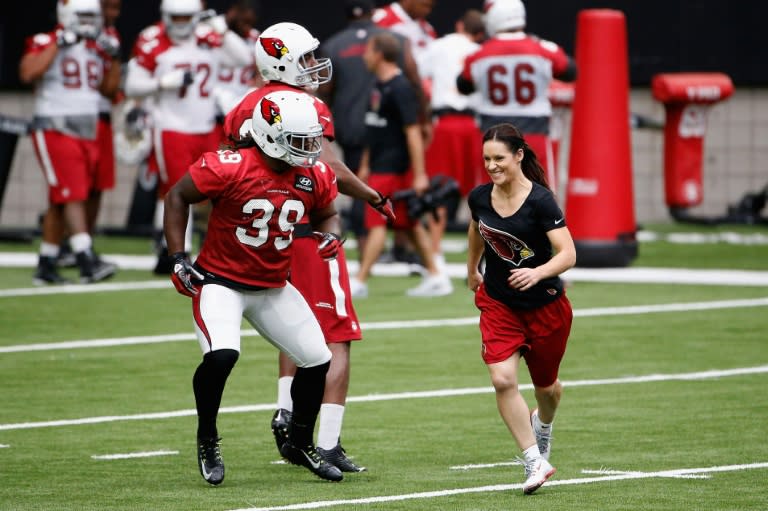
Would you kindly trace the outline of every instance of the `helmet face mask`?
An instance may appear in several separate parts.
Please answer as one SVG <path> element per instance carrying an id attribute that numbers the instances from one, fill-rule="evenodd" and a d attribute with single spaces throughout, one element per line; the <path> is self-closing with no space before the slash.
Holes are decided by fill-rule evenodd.
<path id="1" fill-rule="evenodd" d="M 175 41 L 181 41 L 189 38 L 193 33 L 197 23 L 197 19 L 203 8 L 201 0 L 162 0 L 161 7 L 161 18 L 165 27 L 166 32 L 171 39 Z"/>
<path id="2" fill-rule="evenodd" d="M 251 122 L 250 134 L 260 149 L 268 156 L 284 161 L 292 166 L 307 167 L 314 165 L 321 153 L 323 132 L 313 100 L 310 96 L 302 92 L 286 91 L 269 93 L 261 99 L 255 108 Z"/>
<path id="3" fill-rule="evenodd" d="M 59 0 L 57 6 L 57 20 L 65 29 L 69 30 L 82 37 L 90 39 L 95 39 L 100 32 L 103 26 L 103 21 L 100 4 L 99 0 Z"/>
<path id="4" fill-rule="evenodd" d="M 272 81 L 277 81 L 299 87 L 304 87 L 314 90 L 321 84 L 326 83 L 331 80 L 332 70 L 331 60 L 327 58 L 319 59 L 315 58 L 314 52 L 319 46 L 319 41 L 315 38 L 303 27 L 294 23 L 282 22 L 271 26 L 262 32 L 255 46 L 255 56 L 260 73 L 265 80 Z"/>

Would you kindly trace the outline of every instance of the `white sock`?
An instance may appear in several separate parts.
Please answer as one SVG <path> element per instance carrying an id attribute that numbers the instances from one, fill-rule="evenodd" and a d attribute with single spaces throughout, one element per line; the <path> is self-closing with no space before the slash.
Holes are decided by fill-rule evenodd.
<path id="1" fill-rule="evenodd" d="M 44 257 L 58 257 L 60 249 L 59 245 L 45 242 L 41 241 L 39 249 L 39 254 Z"/>
<path id="2" fill-rule="evenodd" d="M 317 447 L 327 450 L 334 448 L 339 441 L 345 407 L 340 404 L 321 404 L 319 419 L 319 425 Z"/>
<path id="3" fill-rule="evenodd" d="M 83 232 L 72 235 L 69 239 L 71 248 L 74 253 L 78 253 L 86 251 L 92 248 L 92 240 L 90 234 Z"/>
<path id="4" fill-rule="evenodd" d="M 294 377 L 290 376 L 279 377 L 278 384 L 278 392 L 277 407 L 292 412 L 293 408 L 293 404 L 290 391 Z"/>
<path id="5" fill-rule="evenodd" d="M 533 443 L 535 444 L 523 451 L 523 455 L 526 462 L 532 461 L 541 457 L 541 455 L 537 444 Z"/>

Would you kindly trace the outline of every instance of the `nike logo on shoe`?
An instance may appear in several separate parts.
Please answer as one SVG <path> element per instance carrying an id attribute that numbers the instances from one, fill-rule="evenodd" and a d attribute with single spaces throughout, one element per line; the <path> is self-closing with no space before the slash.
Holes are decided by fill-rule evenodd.
<path id="1" fill-rule="evenodd" d="M 208 480 L 212 477 L 212 473 L 207 471 L 206 468 L 205 464 L 202 460 L 200 463 L 201 467 L 201 472 L 204 478 L 204 479 Z"/>
<path id="2" fill-rule="evenodd" d="M 300 451 L 309 463 L 315 470 L 319 468 L 321 464 L 319 461 L 315 461 L 303 450 Z"/>

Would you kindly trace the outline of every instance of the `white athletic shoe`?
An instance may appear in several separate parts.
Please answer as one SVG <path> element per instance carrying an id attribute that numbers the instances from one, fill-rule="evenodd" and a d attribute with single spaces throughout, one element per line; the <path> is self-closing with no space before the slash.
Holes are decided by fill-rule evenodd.
<path id="1" fill-rule="evenodd" d="M 452 293 L 453 287 L 449 277 L 443 274 L 439 274 L 437 275 L 428 275 L 424 277 L 419 285 L 406 291 L 406 295 L 414 297 L 431 297 L 444 296 Z"/>
<path id="2" fill-rule="evenodd" d="M 368 288 L 367 284 L 360 281 L 355 278 L 350 278 L 350 289 L 352 298 L 368 298 Z"/>
<path id="3" fill-rule="evenodd" d="M 541 457 L 540 457 L 530 462 L 524 463 L 526 480 L 523 485 L 522 489 L 524 494 L 529 495 L 533 493 L 543 485 L 556 471 L 556 470 L 548 461 Z"/>
<path id="4" fill-rule="evenodd" d="M 538 409 L 536 408 L 531 413 L 530 420 L 531 418 L 531 423 L 538 447 L 541 455 L 545 460 L 549 460 L 551 451 L 552 425 L 548 428 L 544 429 L 541 428 L 541 422 L 538 416 Z"/>

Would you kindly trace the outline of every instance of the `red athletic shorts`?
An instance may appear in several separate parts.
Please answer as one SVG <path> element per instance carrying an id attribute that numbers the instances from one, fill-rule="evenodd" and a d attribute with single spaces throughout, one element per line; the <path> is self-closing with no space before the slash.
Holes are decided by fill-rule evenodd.
<path id="1" fill-rule="evenodd" d="M 318 241 L 313 237 L 298 237 L 293 240 L 293 249 L 290 281 L 298 290 L 310 306 L 319 322 L 327 343 L 343 342 L 362 339 L 362 335 L 356 313 L 353 307 L 346 260 L 343 248 L 340 249 L 335 260 L 326 262 L 317 253 Z"/>
<path id="2" fill-rule="evenodd" d="M 528 366 L 533 384 L 539 387 L 545 387 L 554 383 L 558 376 L 559 366 L 564 354 L 571 327 L 573 315 L 571 305 L 565 294 L 553 302 L 539 308 L 528 310 L 514 310 L 489 296 L 482 284 L 475 295 L 475 304 L 480 311 L 480 327 L 482 339 L 482 357 L 486 364 L 497 363 L 509 359 L 515 352 L 520 351 Z"/>
<path id="3" fill-rule="evenodd" d="M 155 150 L 160 178 L 159 193 L 162 198 L 178 180 L 186 173 L 188 169 L 204 152 L 218 150 L 218 135 L 215 130 L 209 133 L 199 134 L 192 134 L 169 131 L 163 131 L 155 134 Z"/>
<path id="4" fill-rule="evenodd" d="M 106 119 L 100 118 L 97 127 L 97 137 L 99 148 L 99 153 L 98 170 L 93 187 L 95 190 L 102 191 L 113 189 L 115 185 L 115 159 L 113 141 L 113 133 L 111 121 Z"/>
<path id="5" fill-rule="evenodd" d="M 53 204 L 61 204 L 86 200 L 94 182 L 98 164 L 99 150 L 97 140 L 83 139 L 71 136 L 52 130 L 37 130 L 32 133 L 34 149 L 49 188 L 49 202 Z"/>
<path id="6" fill-rule="evenodd" d="M 394 193 L 400 191 L 410 189 L 413 181 L 412 173 L 410 171 L 404 174 L 383 174 L 373 173 L 369 175 L 368 181 L 368 185 L 385 196 L 390 196 Z M 413 227 L 417 221 L 409 218 L 407 204 L 406 200 L 393 200 L 392 203 L 396 218 L 395 222 L 391 227 L 397 230 L 404 230 Z M 373 208 L 365 207 L 364 225 L 367 230 L 377 226 L 383 226 L 387 225 L 387 219 Z"/>
<path id="7" fill-rule="evenodd" d="M 460 193 L 464 198 L 475 187 L 489 180 L 484 168 L 482 150 L 482 134 L 473 116 L 462 114 L 446 114 L 439 117 L 434 125 L 432 142 L 428 147 L 426 153 L 426 164 L 427 172 L 430 177 L 441 175 L 451 177 L 457 181 L 460 187 Z"/>

